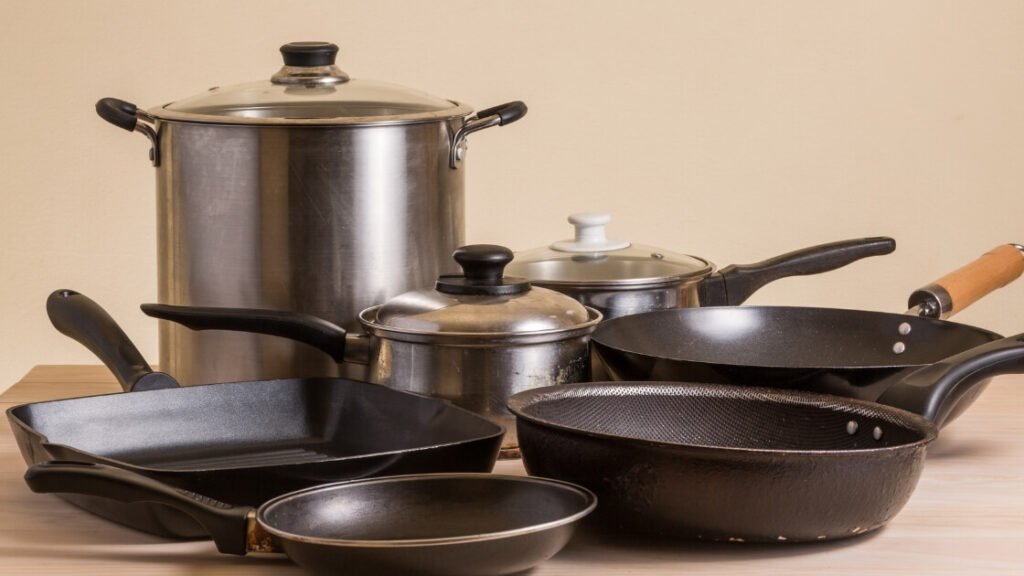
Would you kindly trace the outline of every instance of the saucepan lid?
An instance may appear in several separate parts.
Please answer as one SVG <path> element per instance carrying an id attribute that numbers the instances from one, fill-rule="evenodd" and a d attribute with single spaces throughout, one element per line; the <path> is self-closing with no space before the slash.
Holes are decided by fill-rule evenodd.
<path id="1" fill-rule="evenodd" d="M 611 220 L 610 214 L 602 213 L 576 213 L 567 218 L 575 228 L 575 239 L 555 242 L 548 246 L 519 253 L 508 269 L 510 274 L 522 276 L 539 285 L 602 287 L 630 287 L 676 283 L 701 280 L 713 272 L 716 266 L 702 258 L 606 237 L 605 227 Z"/>
<path id="2" fill-rule="evenodd" d="M 482 244 L 461 247 L 452 256 L 463 269 L 463 274 L 439 276 L 434 289 L 408 292 L 392 299 L 380 306 L 368 309 L 361 314 L 361 319 L 368 328 L 411 333 L 513 335 L 562 333 L 569 330 L 594 327 L 600 319 L 600 314 L 566 295 L 550 290 L 532 286 L 526 279 L 503 275 L 504 267 L 514 258 L 510 249 L 500 246 Z"/>

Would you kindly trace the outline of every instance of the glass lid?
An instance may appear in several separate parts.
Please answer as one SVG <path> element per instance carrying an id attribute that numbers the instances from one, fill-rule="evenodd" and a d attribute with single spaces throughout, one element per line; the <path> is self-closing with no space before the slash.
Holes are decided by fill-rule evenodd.
<path id="1" fill-rule="evenodd" d="M 575 239 L 556 242 L 549 246 L 518 253 L 508 269 L 510 274 L 524 277 L 536 284 L 567 285 L 603 287 L 640 286 L 702 279 L 714 271 L 714 265 L 705 259 L 628 242 L 607 239 L 604 228 L 612 218 L 606 213 L 578 213 L 570 216 L 568 220 L 575 228 Z"/>
<path id="2" fill-rule="evenodd" d="M 363 319 L 372 326 L 401 331 L 454 334 L 527 334 L 569 330 L 581 327 L 594 319 L 587 308 L 572 298 L 552 290 L 532 287 L 525 279 L 503 275 L 503 270 L 513 256 L 510 249 L 492 245 L 473 245 L 460 248 L 454 252 L 454 258 L 463 269 L 463 275 L 447 275 L 439 277 L 435 289 L 408 292 L 390 300 Z"/>
<path id="3" fill-rule="evenodd" d="M 295 42 L 280 47 L 285 65 L 268 80 L 223 87 L 215 87 L 204 93 L 170 103 L 149 111 L 156 118 L 195 122 L 253 124 L 347 124 L 415 122 L 465 115 L 471 111 L 469 107 L 404 87 L 387 83 L 352 79 L 334 64 L 339 47 L 325 42 Z"/>

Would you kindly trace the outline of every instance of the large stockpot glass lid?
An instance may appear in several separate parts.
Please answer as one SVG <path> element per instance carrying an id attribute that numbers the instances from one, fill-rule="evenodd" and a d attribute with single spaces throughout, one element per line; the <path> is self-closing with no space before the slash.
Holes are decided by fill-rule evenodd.
<path id="1" fill-rule="evenodd" d="M 453 257 L 463 269 L 463 274 L 440 276 L 434 289 L 408 292 L 392 299 L 380 306 L 363 312 L 362 319 L 368 327 L 394 331 L 436 334 L 487 334 L 520 335 L 565 332 L 596 324 L 601 316 L 570 297 L 552 290 L 534 287 L 523 278 L 505 276 L 502 271 L 514 255 L 508 248 L 491 245 L 473 245 L 457 249 Z"/>
<path id="2" fill-rule="evenodd" d="M 611 219 L 606 213 L 578 213 L 570 216 L 568 221 L 575 226 L 575 239 L 556 242 L 549 246 L 518 253 L 508 268 L 509 274 L 525 277 L 535 284 L 569 286 L 608 287 L 643 286 L 702 279 L 714 271 L 714 265 L 708 261 L 697 257 L 668 251 L 653 247 L 607 238 L 604 229 Z"/>
<path id="3" fill-rule="evenodd" d="M 215 87 L 202 94 L 179 100 L 150 111 L 153 116 L 163 119 L 213 123 L 276 124 L 340 124 L 424 121 L 466 115 L 471 111 L 469 107 L 401 86 L 380 82 L 352 79 L 334 64 L 338 46 L 323 42 L 296 42 L 280 47 L 285 66 L 267 80 L 224 87 Z"/>

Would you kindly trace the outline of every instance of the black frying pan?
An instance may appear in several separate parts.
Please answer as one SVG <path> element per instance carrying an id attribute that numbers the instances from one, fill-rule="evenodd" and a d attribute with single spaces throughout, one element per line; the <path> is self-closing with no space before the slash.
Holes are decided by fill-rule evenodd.
<path id="1" fill-rule="evenodd" d="M 658 311 L 608 320 L 600 325 L 592 337 L 592 350 L 614 380 L 664 380 L 770 386 L 804 389 L 870 400 L 876 399 L 890 386 L 914 369 L 1001 337 L 994 332 L 942 320 L 912 315 L 820 308 L 749 306 L 694 308 Z M 929 308 L 920 295 L 940 294 L 933 304 L 936 313 L 947 314 L 957 311 L 993 289 L 1006 284 L 1024 271 L 1024 253 L 1010 245 L 992 251 L 973 263 L 915 293 L 910 303 L 914 308 Z M 973 388 L 974 396 L 983 391 L 984 385 Z M 970 403 L 963 402 L 953 417 Z"/>
<path id="2" fill-rule="evenodd" d="M 596 498 L 584 488 L 553 480 L 486 474 L 438 474 L 399 476 L 316 486 L 274 498 L 258 508 L 234 507 L 194 494 L 188 494 L 127 470 L 87 464 L 61 462 L 39 464 L 29 469 L 24 478 L 33 491 L 84 494 L 130 502 L 159 502 L 195 516 L 208 530 L 222 553 L 283 552 L 301 567 L 318 574 L 389 575 L 484 576 L 522 573 L 557 553 L 568 542 L 578 521 L 595 509 Z"/>
<path id="3" fill-rule="evenodd" d="M 131 470 L 169 484 L 234 504 L 257 505 L 282 493 L 325 482 L 396 474 L 434 472 L 488 472 L 494 466 L 503 433 L 502 427 L 442 400 L 343 379 L 296 379 L 243 382 L 178 388 L 170 376 L 153 373 L 123 332 L 101 308 L 84 296 L 65 289 L 51 294 L 47 308 L 55 327 L 101 354 L 127 390 L 157 387 L 163 389 L 27 404 L 12 408 L 6 412 L 24 459 L 29 465 L 55 459 L 98 462 Z M 92 497 L 69 497 L 75 504 L 104 517 L 145 531 L 171 537 L 200 537 L 206 533 L 187 516 L 159 505 L 127 505 Z"/>
<path id="4" fill-rule="evenodd" d="M 535 389 L 513 395 L 508 406 L 515 415 L 524 463 L 529 473 L 576 483 L 594 490 L 600 502 L 595 518 L 600 526 L 678 537 L 728 541 L 790 542 L 829 540 L 859 535 L 881 527 L 900 511 L 914 490 L 924 462 L 927 445 L 937 436 L 937 427 L 974 388 L 995 374 L 1024 372 L 1024 334 L 983 345 L 912 373 L 878 398 L 882 404 L 810 392 L 729 385 L 661 382 L 592 383 Z"/>

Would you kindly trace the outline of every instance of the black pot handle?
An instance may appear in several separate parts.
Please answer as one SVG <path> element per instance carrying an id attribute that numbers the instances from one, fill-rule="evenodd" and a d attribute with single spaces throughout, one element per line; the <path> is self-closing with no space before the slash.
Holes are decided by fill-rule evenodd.
<path id="1" fill-rule="evenodd" d="M 136 105 L 119 99 L 107 97 L 99 100 L 96 104 L 96 111 L 99 116 L 108 122 L 118 127 L 130 132 L 135 130 L 138 122 L 138 109 Z"/>
<path id="2" fill-rule="evenodd" d="M 252 508 L 241 506 L 237 507 L 191 492 L 175 488 L 148 477 L 124 469 L 93 463 L 55 461 L 37 464 L 29 468 L 24 477 L 29 488 L 35 493 L 64 493 L 103 497 L 126 503 L 146 502 L 167 505 L 189 515 L 208 531 L 221 553 L 244 555 L 247 551 L 247 517 Z"/>
<path id="3" fill-rule="evenodd" d="M 142 355 L 124 332 L 108 313 L 90 298 L 71 290 L 63 289 L 52 292 L 46 302 L 47 313 L 52 324 L 58 331 L 82 344 L 100 359 L 111 371 L 126 392 L 179 387 L 178 383 L 167 374 L 153 371 Z"/>
<path id="4" fill-rule="evenodd" d="M 240 331 L 284 337 L 310 345 L 327 354 L 339 364 L 344 362 L 347 332 L 341 327 L 319 317 L 302 313 L 274 310 L 216 307 L 199 307 L 159 304 L 144 304 L 140 307 L 146 315 L 180 324 L 192 330 L 217 330 Z"/>
<path id="5" fill-rule="evenodd" d="M 959 402 L 973 387 L 986 381 L 990 377 L 1002 374 L 1024 373 L 1024 333 L 984 344 L 919 369 L 891 387 L 878 398 L 878 402 L 920 414 L 940 427 L 944 424 Z"/>
<path id="6" fill-rule="evenodd" d="M 895 241 L 888 237 L 874 237 L 834 242 L 797 250 L 756 263 L 743 265 L 730 265 L 703 280 L 700 285 L 700 306 L 740 305 L 764 285 L 779 279 L 794 276 L 816 274 L 837 269 L 867 257 L 889 254 L 895 250 Z"/>
<path id="7" fill-rule="evenodd" d="M 118 127 L 128 131 L 136 131 L 141 133 L 149 139 L 151 144 L 150 157 L 153 166 L 160 166 L 160 152 L 156 130 L 148 124 L 139 122 L 140 116 L 151 123 L 154 119 L 140 111 L 136 105 L 119 99 L 107 97 L 99 100 L 95 106 L 97 114 L 106 121 Z"/>
<path id="8" fill-rule="evenodd" d="M 498 125 L 503 126 L 510 124 L 520 119 L 526 115 L 528 109 L 525 103 L 521 101 L 514 101 L 488 108 L 480 111 L 476 113 L 477 118 L 482 120 L 496 115 L 499 119 Z"/>

